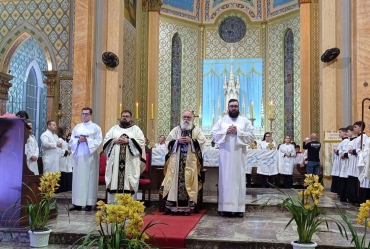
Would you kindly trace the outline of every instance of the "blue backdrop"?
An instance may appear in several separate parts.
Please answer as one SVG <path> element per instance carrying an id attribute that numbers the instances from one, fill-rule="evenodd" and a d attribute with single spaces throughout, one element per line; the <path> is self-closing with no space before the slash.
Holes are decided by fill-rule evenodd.
<path id="1" fill-rule="evenodd" d="M 224 85 L 225 76 L 227 81 L 230 79 L 230 71 L 232 60 L 230 59 L 225 59 L 221 60 L 203 60 L 203 80 L 202 103 L 202 126 L 212 126 L 212 113 L 213 107 L 215 116 L 214 119 L 215 123 L 218 119 L 218 98 L 220 103 L 220 113 L 225 111 L 223 83 Z M 247 117 L 248 115 L 248 108 L 253 101 L 254 109 L 254 116 L 255 120 L 254 125 L 261 125 L 261 102 L 263 94 L 262 63 L 262 58 L 254 58 L 252 59 L 233 59 L 233 63 L 234 79 L 240 78 L 239 109 L 242 114 Z M 243 102 L 244 104 L 244 113 L 243 110 Z"/>

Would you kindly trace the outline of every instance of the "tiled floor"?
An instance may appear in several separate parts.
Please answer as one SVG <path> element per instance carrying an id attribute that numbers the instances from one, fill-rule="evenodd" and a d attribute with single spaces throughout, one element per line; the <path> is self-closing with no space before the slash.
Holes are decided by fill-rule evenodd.
<path id="1" fill-rule="evenodd" d="M 292 224 L 285 229 L 284 228 L 290 218 L 289 213 L 275 205 L 270 208 L 263 210 L 258 209 L 258 204 L 263 202 L 261 200 L 256 203 L 251 203 L 263 197 L 267 197 L 278 194 L 277 190 L 269 189 L 248 189 L 246 196 L 247 210 L 243 218 L 234 218 L 220 217 L 217 213 L 217 196 L 205 194 L 204 201 L 209 210 L 208 210 L 200 221 L 189 234 L 186 240 L 187 248 L 261 248 L 259 247 L 247 247 L 248 243 L 260 244 L 269 243 L 276 243 L 268 248 L 291 248 L 290 241 L 297 239 L 296 232 L 296 225 Z M 62 210 L 65 205 L 60 204 L 60 213 L 56 219 L 49 222 L 48 227 L 52 229 L 52 233 L 65 234 L 66 236 L 77 235 L 83 235 L 96 228 L 95 223 L 95 212 L 77 211 L 70 212 L 68 217 L 66 210 Z M 322 227 L 324 230 L 315 234 L 312 239 L 318 243 L 318 248 L 351 248 L 350 242 L 341 237 L 337 227 L 330 222 L 329 231 Z M 320 206 L 324 208 L 327 215 L 339 221 L 340 217 L 334 213 L 335 209 L 335 203 L 347 213 L 354 223 L 357 213 L 357 208 L 347 203 L 340 203 L 335 194 L 325 191 L 323 196 L 320 200 Z M 28 242 L 28 235 L 25 233 L 26 229 L 20 229 L 19 233 L 14 233 L 17 243 L 5 242 L 10 240 L 8 235 L 0 232 L 0 248 L 28 248 L 28 243 L 18 243 L 21 242 Z M 51 244 L 46 248 L 57 249 L 72 248 L 68 245 L 61 245 Z M 70 198 L 70 193 L 64 193 L 65 197 L 60 197 L 64 202 Z M 358 232 L 363 233 L 364 230 L 362 226 L 356 225 Z M 159 195 L 152 195 L 152 199 L 157 200 Z M 100 191 L 99 196 L 104 198 L 104 192 Z M 286 192 L 295 195 L 294 190 L 290 190 Z"/>

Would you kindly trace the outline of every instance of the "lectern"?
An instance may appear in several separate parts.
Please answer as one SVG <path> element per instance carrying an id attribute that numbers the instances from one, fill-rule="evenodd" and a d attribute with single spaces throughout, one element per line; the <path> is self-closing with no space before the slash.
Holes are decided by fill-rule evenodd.
<path id="1" fill-rule="evenodd" d="M 39 192 L 38 188 L 39 184 L 39 176 L 34 174 L 27 166 L 25 152 L 25 145 L 29 136 L 29 131 L 24 121 L 18 118 L 0 118 L 0 210 L 4 211 L 7 210 L 6 214 L 0 214 L 2 225 L 10 225 L 23 226 L 28 224 L 28 219 L 20 219 L 23 217 L 28 217 L 24 210 L 19 209 L 19 205 L 25 205 L 27 202 L 27 196 L 35 196 L 27 186 L 29 186 L 37 196 Z M 17 203 L 18 207 L 15 212 L 8 208 Z M 27 185 L 26 187 L 23 183 Z"/>

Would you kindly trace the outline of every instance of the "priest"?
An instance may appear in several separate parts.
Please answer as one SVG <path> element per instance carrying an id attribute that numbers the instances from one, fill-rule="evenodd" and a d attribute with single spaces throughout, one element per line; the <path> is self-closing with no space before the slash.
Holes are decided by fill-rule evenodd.
<path id="1" fill-rule="evenodd" d="M 102 135 L 101 128 L 96 124 L 91 121 L 93 113 L 92 109 L 88 107 L 83 107 L 81 113 L 82 123 L 76 125 L 72 132 L 71 139 L 69 143 L 73 157 L 72 196 L 72 203 L 74 206 L 69 210 L 82 210 L 82 207 L 85 206 L 85 211 L 91 211 L 93 206 L 97 201 L 98 186 L 99 160 L 98 149 L 102 142 Z"/>
<path id="2" fill-rule="evenodd" d="M 211 131 L 211 135 L 213 136 L 215 143 L 219 144 L 219 184 L 218 211 L 221 216 L 228 215 L 242 217 L 245 210 L 246 178 L 245 171 L 245 164 L 246 160 L 247 146 L 254 141 L 254 129 L 251 123 L 246 117 L 240 116 L 239 109 L 239 102 L 235 99 L 230 99 L 228 103 L 228 115 L 223 117 L 216 122 Z"/>
<path id="3" fill-rule="evenodd" d="M 57 172 L 59 171 L 59 167 L 61 154 L 61 149 L 62 145 L 63 144 L 58 141 L 58 137 L 55 133 L 57 129 L 56 121 L 52 120 L 48 120 L 47 123 L 47 130 L 43 133 L 42 134 L 40 138 L 42 147 L 43 155 L 42 154 L 43 168 L 43 173 L 52 172 Z"/>
<path id="4" fill-rule="evenodd" d="M 164 170 L 165 177 L 163 183 L 163 197 L 167 197 L 165 205 L 165 214 L 172 212 L 182 212 L 187 216 L 197 203 L 197 195 L 202 186 L 200 175 L 200 171 L 203 163 L 202 154 L 203 147 L 205 143 L 205 136 L 199 128 L 193 125 L 194 115 L 192 111 L 187 110 L 182 113 L 182 120 L 180 125 L 172 129 L 166 140 L 166 143 L 169 151 L 167 155 Z"/>
<path id="5" fill-rule="evenodd" d="M 145 137 L 141 129 L 132 123 L 132 113 L 128 110 L 124 110 L 121 114 L 120 124 L 112 127 L 107 133 L 104 139 L 103 144 L 104 153 L 107 157 L 107 162 L 105 176 L 106 186 L 108 193 L 108 203 L 113 203 L 114 201 L 115 194 L 120 193 L 130 193 L 135 201 L 137 196 L 140 175 L 144 170 L 146 165 L 145 144 Z"/>

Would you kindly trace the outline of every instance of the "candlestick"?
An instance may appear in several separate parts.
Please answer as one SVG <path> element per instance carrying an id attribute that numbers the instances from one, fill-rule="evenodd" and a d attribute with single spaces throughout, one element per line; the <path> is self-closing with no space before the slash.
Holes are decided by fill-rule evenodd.
<path id="1" fill-rule="evenodd" d="M 119 117 L 121 117 L 122 112 L 123 108 L 122 103 L 120 103 L 119 112 Z"/>
<path id="2" fill-rule="evenodd" d="M 152 102 L 151 107 L 151 119 L 154 119 L 154 106 Z"/>
<path id="3" fill-rule="evenodd" d="M 139 105 L 137 101 L 136 103 L 135 116 L 136 119 L 138 119 L 138 105 Z"/>
<path id="4" fill-rule="evenodd" d="M 251 119 L 254 119 L 254 105 L 252 101 L 251 104 Z"/>
<path id="5" fill-rule="evenodd" d="M 271 100 L 269 107 L 269 119 L 273 119 L 274 118 L 273 111 L 273 103 Z"/>

